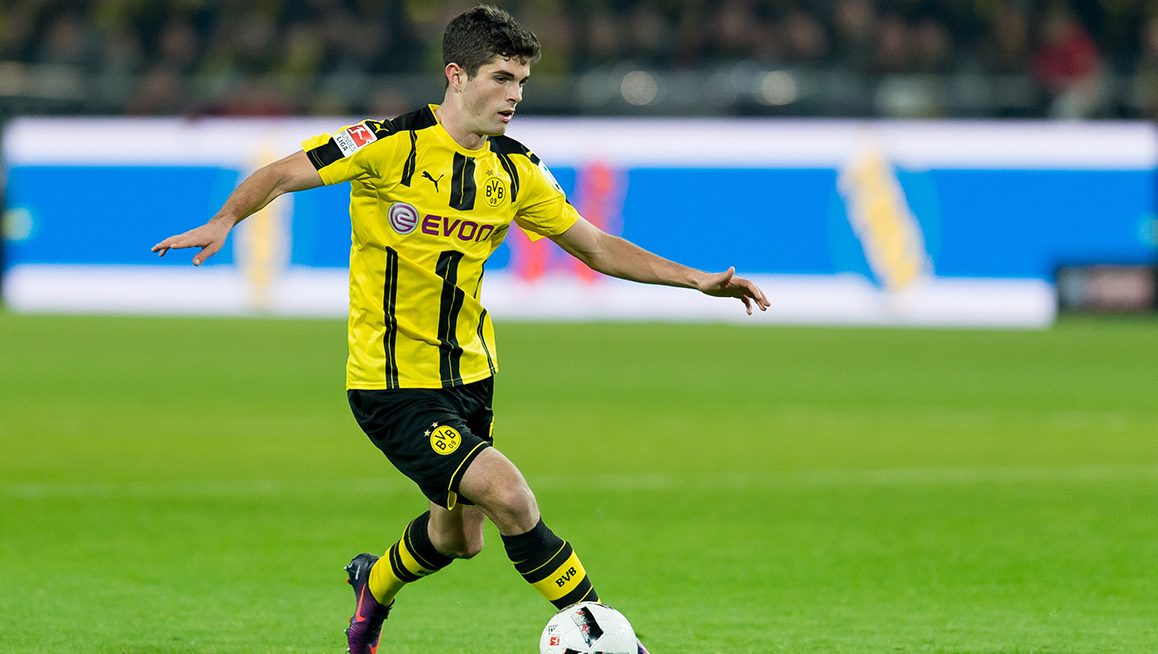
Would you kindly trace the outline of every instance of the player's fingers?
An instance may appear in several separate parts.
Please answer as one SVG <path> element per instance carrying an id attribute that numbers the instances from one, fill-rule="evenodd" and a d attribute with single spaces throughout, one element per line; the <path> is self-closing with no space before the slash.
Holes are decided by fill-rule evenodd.
<path id="1" fill-rule="evenodd" d="M 746 296 L 741 296 L 740 298 L 744 305 L 746 310 L 747 315 L 751 316 L 753 312 L 752 309 L 752 301 Z"/>
<path id="2" fill-rule="evenodd" d="M 221 249 L 221 242 L 213 241 L 204 245 L 201 250 L 193 259 L 193 265 L 198 266 Z"/>
<path id="3" fill-rule="evenodd" d="M 734 266 L 728 269 L 719 275 L 720 277 L 717 282 L 720 287 L 723 288 L 727 286 L 732 280 L 735 275 L 735 270 Z"/>
<path id="4" fill-rule="evenodd" d="M 172 243 L 176 238 L 172 236 L 162 240 L 153 246 L 152 245 L 151 251 L 160 253 L 162 255 L 171 247 Z"/>
<path id="5" fill-rule="evenodd" d="M 186 234 L 170 237 L 162 241 L 153 247 L 153 251 L 175 249 L 179 249 L 191 247 L 199 244 L 190 239 Z"/>
<path id="6" fill-rule="evenodd" d="M 762 311 L 766 311 L 770 307 L 770 302 L 767 297 L 761 289 L 753 284 L 752 287 L 755 291 L 754 298 L 756 302 Z"/>
<path id="7" fill-rule="evenodd" d="M 751 297 L 754 302 L 762 311 L 767 309 L 770 305 L 770 302 L 760 287 L 750 280 L 744 279 L 743 286 L 746 294 Z"/>

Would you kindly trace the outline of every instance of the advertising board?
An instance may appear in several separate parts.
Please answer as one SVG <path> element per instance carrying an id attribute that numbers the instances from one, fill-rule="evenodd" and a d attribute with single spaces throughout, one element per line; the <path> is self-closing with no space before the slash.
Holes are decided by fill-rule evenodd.
<path id="1" fill-rule="evenodd" d="M 1158 142 L 1154 126 L 1142 123 L 894 122 L 760 120 L 520 119 L 509 132 L 542 157 L 579 211 L 595 224 L 669 258 L 706 270 L 732 267 L 762 283 L 775 307 L 758 322 L 1038 327 L 1050 324 L 1056 312 L 1055 270 L 1064 263 L 1154 264 Z M 5 129 L 5 300 L 12 310 L 213 314 L 343 315 L 346 309 L 346 267 L 349 248 L 348 186 L 325 187 L 282 197 L 241 225 L 221 254 L 195 270 L 181 251 L 159 259 L 148 250 L 154 242 L 205 222 L 246 174 L 299 148 L 301 139 L 354 122 L 340 119 L 223 120 L 41 119 L 16 119 Z M 592 274 L 547 240 L 536 244 L 514 228 L 488 265 L 483 300 L 497 318 L 553 319 L 742 320 L 740 306 L 683 290 L 641 286 Z"/>

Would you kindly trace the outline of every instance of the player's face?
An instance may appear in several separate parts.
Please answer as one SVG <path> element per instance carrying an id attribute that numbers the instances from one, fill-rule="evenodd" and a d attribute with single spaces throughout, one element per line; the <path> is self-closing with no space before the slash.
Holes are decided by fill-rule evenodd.
<path id="1" fill-rule="evenodd" d="M 520 58 L 496 57 L 481 67 L 475 75 L 466 79 L 463 88 L 463 104 L 470 131 L 481 136 L 495 136 L 504 134 L 507 126 L 512 119 L 517 105 L 522 100 L 522 89 L 530 74 L 530 63 Z"/>

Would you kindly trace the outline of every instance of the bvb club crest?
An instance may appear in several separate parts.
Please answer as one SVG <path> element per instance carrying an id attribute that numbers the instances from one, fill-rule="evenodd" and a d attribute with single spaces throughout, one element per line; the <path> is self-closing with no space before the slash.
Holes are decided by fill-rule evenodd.
<path id="1" fill-rule="evenodd" d="M 430 439 L 430 445 L 435 452 L 441 455 L 448 455 L 457 450 L 461 443 L 461 435 L 455 428 L 446 425 L 440 426 L 436 424 L 432 431 L 427 432 Z"/>
<path id="2" fill-rule="evenodd" d="M 488 206 L 493 208 L 501 206 L 506 201 L 508 192 L 506 186 L 500 178 L 496 177 L 490 177 L 486 182 L 483 189 L 483 197 Z"/>

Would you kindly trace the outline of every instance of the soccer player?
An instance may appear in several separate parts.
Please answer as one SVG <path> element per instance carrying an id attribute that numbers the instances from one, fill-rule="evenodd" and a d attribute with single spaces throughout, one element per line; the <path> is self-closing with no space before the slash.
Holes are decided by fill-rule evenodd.
<path id="1" fill-rule="evenodd" d="M 198 266 L 222 247 L 233 227 L 280 195 L 326 184 L 351 183 L 351 235 L 347 391 L 353 414 L 366 434 L 396 468 L 417 484 L 430 503 L 427 510 L 410 522 L 382 558 L 366 553 L 355 556 L 346 569 L 357 603 L 347 631 L 349 653 L 376 653 L 381 627 L 401 589 L 459 558 L 473 558 L 483 547 L 483 522 L 487 517 L 498 527 L 506 552 L 519 574 L 557 608 L 599 597 L 574 549 L 543 522 L 534 495 L 516 466 L 492 445 L 492 393 L 497 364 L 493 324 L 480 299 L 484 264 L 502 241 L 512 222 L 533 238 L 547 237 L 595 271 L 638 282 L 692 288 L 713 296 L 740 299 L 748 312 L 770 306 L 762 290 L 732 270 L 706 273 L 669 261 L 594 227 L 577 213 L 539 158 L 520 143 L 504 135 L 541 48 L 536 37 L 501 10 L 483 4 L 452 19 L 442 37 L 446 88 L 444 101 L 386 121 L 369 120 L 305 140 L 302 150 L 256 171 L 236 188 L 219 212 L 203 226 L 162 240 L 151 249 L 162 256 L 170 249 L 200 247 L 192 262 Z"/>

